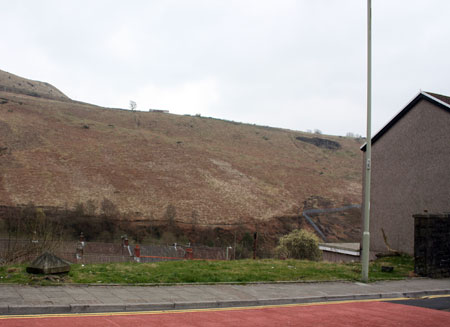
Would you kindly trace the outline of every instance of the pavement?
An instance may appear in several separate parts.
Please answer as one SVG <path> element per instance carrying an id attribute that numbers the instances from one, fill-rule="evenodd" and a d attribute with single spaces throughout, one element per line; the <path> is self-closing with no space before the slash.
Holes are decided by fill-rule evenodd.
<path id="1" fill-rule="evenodd" d="M 242 285 L 236 284 L 189 284 L 170 286 L 134 286 L 112 285 L 85 285 L 39 286 L 0 284 L 0 315 L 77 313 L 122 312 L 195 309 L 206 308 L 243 307 L 252 306 L 339 301 L 398 298 L 417 298 L 428 296 L 450 294 L 450 279 L 413 278 L 404 280 L 392 281 L 383 281 L 371 283 L 349 282 L 254 283 Z"/>

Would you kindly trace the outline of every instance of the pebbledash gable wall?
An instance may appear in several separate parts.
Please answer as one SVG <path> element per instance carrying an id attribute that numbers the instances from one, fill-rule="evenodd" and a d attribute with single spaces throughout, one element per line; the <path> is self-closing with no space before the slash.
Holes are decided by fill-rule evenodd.
<path id="1" fill-rule="evenodd" d="M 444 106 L 434 103 L 427 98 L 426 94 L 421 93 L 412 101 L 416 103 L 400 118 L 381 133 L 372 145 L 371 205 L 370 216 L 370 252 L 388 252 L 387 243 L 391 249 L 414 255 L 414 223 L 413 214 L 418 214 L 426 212 L 435 213 L 450 212 L 450 110 Z M 386 238 L 386 243 L 382 232 L 384 231 Z"/>

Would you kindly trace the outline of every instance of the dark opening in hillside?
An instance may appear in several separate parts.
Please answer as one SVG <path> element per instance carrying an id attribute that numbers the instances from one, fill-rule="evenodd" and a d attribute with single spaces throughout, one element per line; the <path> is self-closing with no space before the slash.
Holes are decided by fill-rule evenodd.
<path id="1" fill-rule="evenodd" d="M 320 148 L 323 148 L 332 150 L 336 150 L 341 148 L 341 146 L 338 142 L 322 138 L 316 137 L 311 138 L 299 136 L 295 138 L 300 141 L 315 145 L 316 146 Z"/>

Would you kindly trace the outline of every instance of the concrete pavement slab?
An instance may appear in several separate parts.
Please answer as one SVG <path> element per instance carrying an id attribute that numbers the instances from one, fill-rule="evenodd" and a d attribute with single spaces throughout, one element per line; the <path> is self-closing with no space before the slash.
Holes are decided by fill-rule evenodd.
<path id="1" fill-rule="evenodd" d="M 450 294 L 450 279 L 439 279 L 413 278 L 413 279 L 394 281 L 385 281 L 366 284 L 357 282 L 284 283 L 259 283 L 242 285 L 236 284 L 226 284 L 204 285 L 193 284 L 170 286 L 139 286 L 71 285 L 51 287 L 43 286 L 11 285 L 0 285 L 0 314 L 48 313 L 52 310 L 68 312 L 108 312 L 124 310 L 132 311 L 147 310 L 166 310 L 176 308 L 202 308 L 233 306 L 245 306 L 275 304 L 300 303 L 327 301 L 403 297 L 416 297 L 424 295 L 443 294 Z"/>
<path id="2" fill-rule="evenodd" d="M 135 292 L 139 294 L 139 296 L 148 301 L 153 302 L 157 301 L 162 302 L 172 302 L 172 303 L 178 299 L 184 299 L 181 295 L 180 297 L 178 290 L 180 289 L 176 286 L 171 286 L 167 287 L 161 286 L 155 287 L 141 287 Z M 133 287 L 130 288 L 133 289 Z"/>
<path id="3" fill-rule="evenodd" d="M 143 302 L 143 299 L 136 295 L 136 293 L 128 288 L 124 287 L 116 287 L 111 289 L 111 293 L 116 297 L 122 300 L 122 302 L 126 303 L 128 302 L 137 300 L 138 301 Z"/>
<path id="4" fill-rule="evenodd" d="M 149 303 L 139 304 L 127 305 L 125 309 L 125 311 L 154 311 L 167 310 L 171 310 L 175 309 L 175 304 L 172 302 L 164 302 L 160 303 Z"/>

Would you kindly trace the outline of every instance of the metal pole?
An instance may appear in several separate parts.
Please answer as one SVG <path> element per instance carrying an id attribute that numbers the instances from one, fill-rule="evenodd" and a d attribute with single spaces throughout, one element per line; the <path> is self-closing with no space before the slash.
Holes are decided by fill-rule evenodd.
<path id="1" fill-rule="evenodd" d="M 257 237 L 258 233 L 256 231 L 254 234 L 253 250 L 253 258 L 255 261 L 256 257 L 257 243 Z"/>
<path id="2" fill-rule="evenodd" d="M 236 259 L 236 229 L 234 232 L 234 242 L 233 255 L 235 261 Z"/>
<path id="3" fill-rule="evenodd" d="M 363 233 L 362 256 L 362 281 L 367 282 L 369 273 L 369 259 L 370 237 L 369 229 L 370 221 L 370 195 L 371 173 L 371 0 L 367 0 L 367 5 L 367 124 L 366 147 L 366 163 L 364 197 L 364 228 Z"/>

